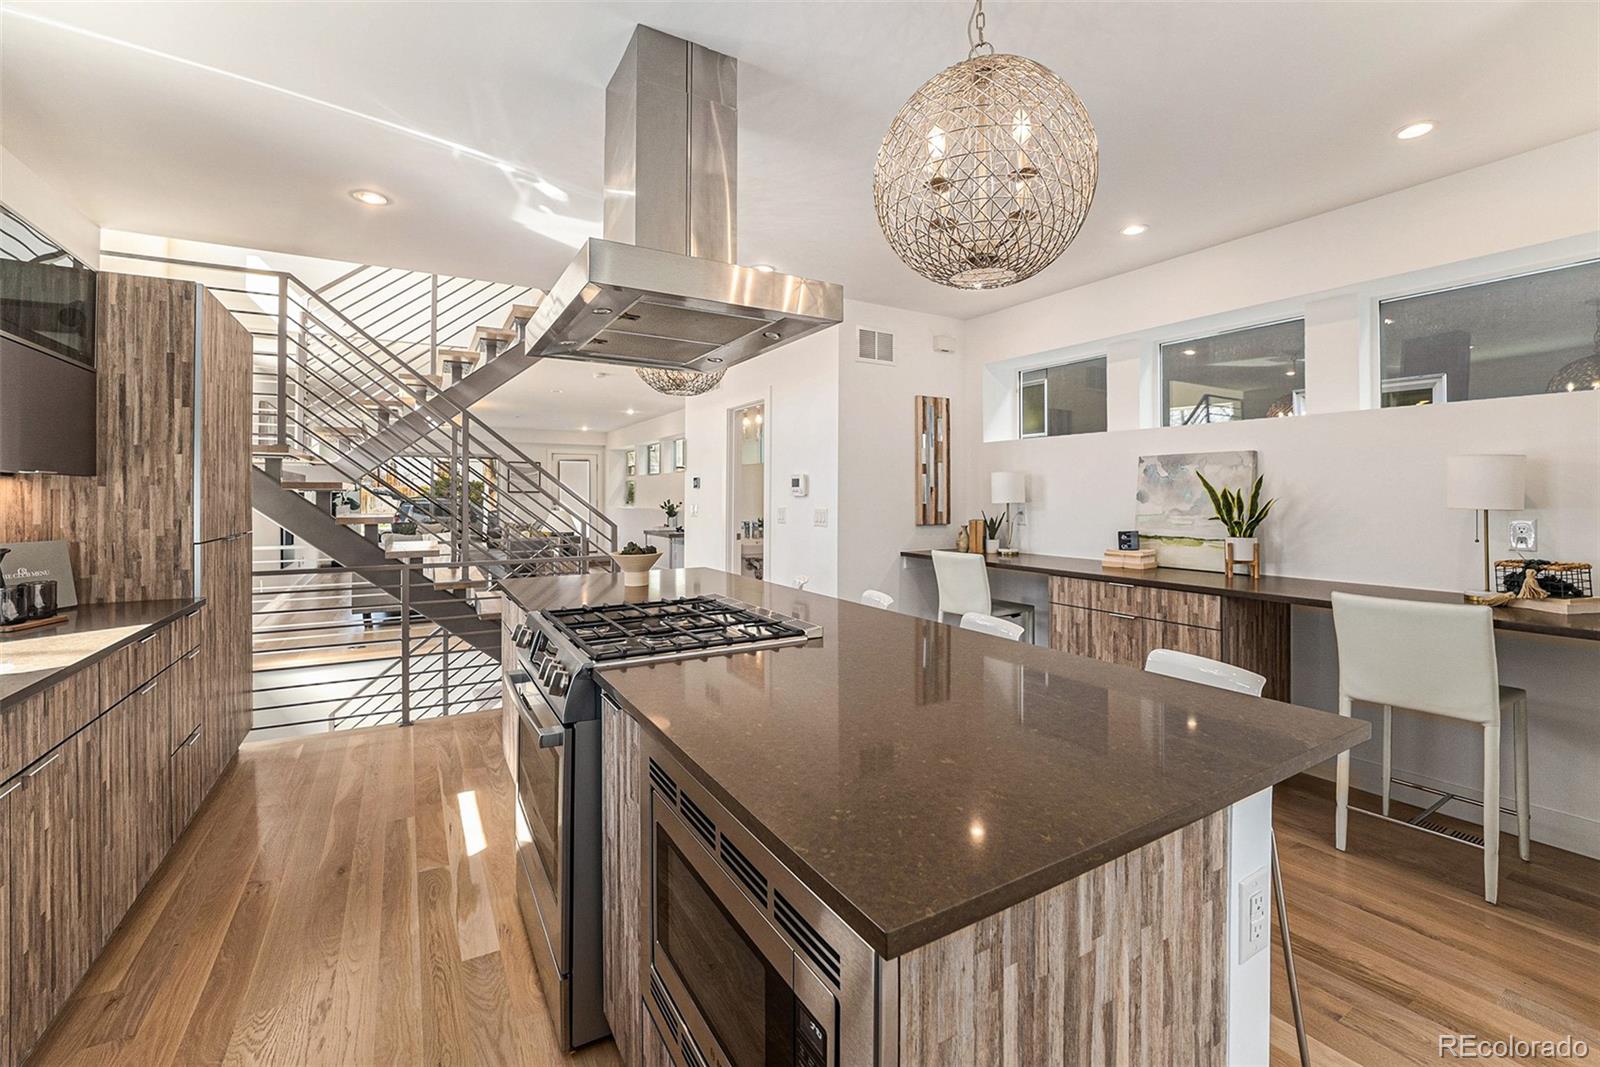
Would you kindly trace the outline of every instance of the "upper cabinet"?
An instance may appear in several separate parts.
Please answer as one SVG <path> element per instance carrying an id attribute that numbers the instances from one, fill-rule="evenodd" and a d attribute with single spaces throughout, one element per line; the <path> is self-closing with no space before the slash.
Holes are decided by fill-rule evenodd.
<path id="1" fill-rule="evenodd" d="M 249 472 L 252 341 L 248 331 L 209 293 L 203 297 L 199 343 L 196 350 L 201 410 L 198 450 L 199 530 L 196 540 L 209 541 L 251 529 Z"/>

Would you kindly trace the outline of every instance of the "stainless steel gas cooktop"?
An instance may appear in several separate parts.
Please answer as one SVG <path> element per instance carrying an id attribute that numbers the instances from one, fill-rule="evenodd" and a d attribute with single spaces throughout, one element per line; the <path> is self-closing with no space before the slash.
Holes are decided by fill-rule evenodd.
<path id="1" fill-rule="evenodd" d="M 725 597 L 699 596 L 628 604 L 602 605 L 542 612 L 544 619 L 583 656 L 597 664 L 621 661 L 633 662 L 800 644 L 822 635 L 820 626 Z"/>

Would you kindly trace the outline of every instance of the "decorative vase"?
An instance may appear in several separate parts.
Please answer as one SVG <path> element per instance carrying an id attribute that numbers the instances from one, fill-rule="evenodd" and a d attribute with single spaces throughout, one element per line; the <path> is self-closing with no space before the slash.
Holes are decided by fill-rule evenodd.
<path id="1" fill-rule="evenodd" d="M 965 553 L 970 550 L 968 528 L 964 526 L 959 530 L 956 542 L 956 551 Z"/>
<path id="2" fill-rule="evenodd" d="M 649 571 L 659 559 L 661 554 L 659 550 L 643 553 L 609 553 L 622 571 L 625 587 L 649 585 Z"/>

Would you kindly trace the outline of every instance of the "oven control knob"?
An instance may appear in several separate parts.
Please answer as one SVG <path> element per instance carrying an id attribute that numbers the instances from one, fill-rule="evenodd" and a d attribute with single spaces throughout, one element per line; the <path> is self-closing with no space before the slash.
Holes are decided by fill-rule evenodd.
<path id="1" fill-rule="evenodd" d="M 515 629 L 513 633 L 513 643 L 518 647 L 524 649 L 528 649 L 533 643 L 534 632 L 531 628 L 525 625 L 519 624 Z"/>

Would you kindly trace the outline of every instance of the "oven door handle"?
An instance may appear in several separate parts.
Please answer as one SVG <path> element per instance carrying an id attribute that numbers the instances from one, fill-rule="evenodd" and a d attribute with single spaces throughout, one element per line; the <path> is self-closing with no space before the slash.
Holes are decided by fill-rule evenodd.
<path id="1" fill-rule="evenodd" d="M 540 723 L 537 714 L 524 697 L 518 686 L 532 681 L 526 672 L 516 672 L 510 676 L 511 691 L 519 706 L 519 713 L 536 737 L 540 749 L 558 748 L 564 744 L 566 731 L 564 726 L 558 723 L 553 726 L 547 726 Z"/>

